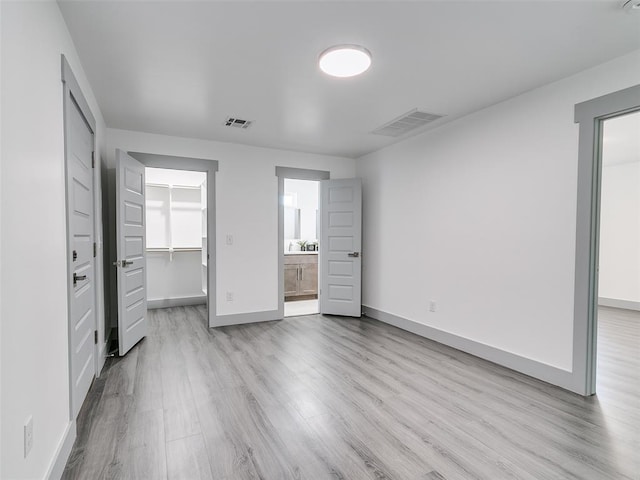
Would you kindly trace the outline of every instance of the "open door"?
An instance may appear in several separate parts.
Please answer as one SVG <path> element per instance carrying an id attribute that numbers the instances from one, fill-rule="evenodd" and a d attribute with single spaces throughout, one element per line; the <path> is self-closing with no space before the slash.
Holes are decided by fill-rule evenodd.
<path id="1" fill-rule="evenodd" d="M 327 180 L 320 181 L 321 219 L 320 266 L 320 313 L 325 314 L 361 317 L 361 249 L 362 235 L 361 231 L 362 205 L 361 180 L 357 178 L 351 179 Z"/>
<path id="2" fill-rule="evenodd" d="M 117 270 L 119 356 L 124 355 L 147 334 L 147 302 L 145 236 L 145 167 L 122 150 L 116 150 L 116 231 L 117 259 L 115 263 Z"/>

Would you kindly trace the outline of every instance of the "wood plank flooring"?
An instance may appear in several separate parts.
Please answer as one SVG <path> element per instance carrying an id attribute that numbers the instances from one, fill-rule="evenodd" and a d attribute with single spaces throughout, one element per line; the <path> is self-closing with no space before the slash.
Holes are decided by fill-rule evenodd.
<path id="1" fill-rule="evenodd" d="M 101 378 L 95 381 L 78 419 L 78 436 L 64 473 L 64 479 L 220 479 L 347 479 L 453 480 L 548 479 L 640 480 L 640 433 L 639 376 L 640 314 L 605 308 L 600 314 L 598 395 L 587 399 L 376 321 L 319 316 L 294 317 L 278 322 L 206 329 L 204 307 L 183 307 L 150 311 L 150 334 L 123 358 L 109 359 Z"/>

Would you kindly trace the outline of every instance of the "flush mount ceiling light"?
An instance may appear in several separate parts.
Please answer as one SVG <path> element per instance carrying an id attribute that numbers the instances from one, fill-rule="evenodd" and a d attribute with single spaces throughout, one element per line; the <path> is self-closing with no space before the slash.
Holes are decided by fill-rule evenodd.
<path id="1" fill-rule="evenodd" d="M 322 52 L 319 57 L 319 66 L 322 71 L 329 75 L 342 78 L 355 76 L 364 73 L 371 66 L 371 54 L 366 48 L 356 45 L 338 45 L 329 48 Z"/>

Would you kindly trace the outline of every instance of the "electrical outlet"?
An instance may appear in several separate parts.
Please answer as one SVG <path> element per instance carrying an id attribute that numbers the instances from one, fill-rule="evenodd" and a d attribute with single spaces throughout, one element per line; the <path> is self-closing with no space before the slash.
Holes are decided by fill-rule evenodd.
<path id="1" fill-rule="evenodd" d="M 33 417 L 30 415 L 24 425 L 24 458 L 26 458 L 30 452 L 32 448 L 33 444 Z"/>
<path id="2" fill-rule="evenodd" d="M 227 292 L 226 293 L 226 301 L 229 302 L 233 302 L 234 300 L 234 292 L 229 291 Z"/>
<path id="3" fill-rule="evenodd" d="M 430 301 L 429 302 L 429 311 L 432 312 L 436 312 L 437 308 L 437 306 L 436 301 L 432 300 Z"/>
<path id="4" fill-rule="evenodd" d="M 226 237 L 226 245 L 233 245 L 233 235 L 231 234 L 227 234 Z"/>

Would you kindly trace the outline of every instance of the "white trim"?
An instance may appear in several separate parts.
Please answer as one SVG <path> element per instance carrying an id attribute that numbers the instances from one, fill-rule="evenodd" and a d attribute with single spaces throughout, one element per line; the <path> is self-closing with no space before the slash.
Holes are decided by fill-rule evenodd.
<path id="1" fill-rule="evenodd" d="M 75 419 L 69 422 L 65 431 L 59 443 L 50 465 L 45 476 L 45 480 L 59 480 L 62 476 L 67 462 L 71 453 L 76 437 L 76 422 Z"/>
<path id="2" fill-rule="evenodd" d="M 68 62 L 64 54 L 61 54 L 61 80 L 68 87 L 73 98 L 82 112 L 94 135 L 96 131 L 96 121 L 78 83 Z"/>
<path id="3" fill-rule="evenodd" d="M 602 122 L 606 119 L 640 110 L 640 84 L 599 97 L 574 105 L 575 123 L 579 124 L 577 201 L 576 220 L 575 278 L 574 291 L 573 350 L 572 368 L 573 382 L 583 395 L 592 395 L 596 393 L 598 272 L 599 252 L 601 176 L 602 164 L 601 154 L 602 136 Z"/>
<path id="4" fill-rule="evenodd" d="M 229 326 L 278 320 L 282 320 L 279 310 L 273 310 L 269 311 L 265 311 L 244 313 L 237 314 L 221 315 L 216 316 L 216 322 L 213 327 Z"/>
<path id="5" fill-rule="evenodd" d="M 105 338 L 105 343 L 98 343 L 98 353 L 97 364 L 96 377 L 99 378 L 106 361 L 106 355 L 107 343 Z"/>
<path id="6" fill-rule="evenodd" d="M 170 253 L 193 252 L 201 252 L 203 247 L 174 247 L 176 248 L 168 247 L 146 247 L 147 253 Z"/>
<path id="7" fill-rule="evenodd" d="M 197 296 L 182 297 L 163 299 L 149 299 L 147 302 L 147 307 L 149 310 L 154 309 L 166 308 L 182 306 L 198 305 L 207 303 L 207 295 L 199 295 Z"/>
<path id="8" fill-rule="evenodd" d="M 462 351 L 535 378 L 566 389 L 576 393 L 582 393 L 580 389 L 575 387 L 571 372 L 521 356 L 463 337 L 440 330 L 415 321 L 404 318 L 363 305 L 362 310 L 366 316 L 397 327 L 423 337 Z"/>
<path id="9" fill-rule="evenodd" d="M 640 302 L 618 299 L 607 298 L 603 297 L 598 297 L 598 305 L 603 306 L 624 309 L 638 311 L 640 311 Z"/>

